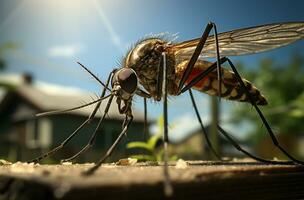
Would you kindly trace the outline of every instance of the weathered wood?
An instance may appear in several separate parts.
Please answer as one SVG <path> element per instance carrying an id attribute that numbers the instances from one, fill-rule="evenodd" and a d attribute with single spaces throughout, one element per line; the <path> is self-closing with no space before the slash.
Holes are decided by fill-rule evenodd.
<path id="1" fill-rule="evenodd" d="M 81 172 L 90 167 L 92 164 L 54 165 L 38 165 L 18 163 L 17 164 L 0 166 L 0 199 L 62 199 L 66 200 L 71 199 L 75 200 L 80 199 L 141 199 L 164 199 L 162 180 L 163 182 L 163 170 L 162 166 L 156 166 L 149 164 L 137 164 L 130 166 L 119 166 L 112 164 L 105 164 L 93 176 L 87 177 L 81 176 Z M 300 166 L 267 165 L 263 164 L 248 162 L 249 163 L 237 162 L 220 164 L 215 162 L 200 162 L 196 161 L 185 167 L 177 168 L 173 163 L 170 167 L 170 172 L 171 178 L 174 188 L 174 195 L 171 199 L 280 199 L 304 199 L 304 168 Z"/>

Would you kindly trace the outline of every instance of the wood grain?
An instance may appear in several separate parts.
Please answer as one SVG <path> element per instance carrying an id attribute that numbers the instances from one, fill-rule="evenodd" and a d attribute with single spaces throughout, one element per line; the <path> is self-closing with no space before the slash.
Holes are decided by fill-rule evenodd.
<path id="1" fill-rule="evenodd" d="M 29 199 L 98 199 L 143 199 L 147 200 L 164 199 L 163 188 L 163 170 L 162 166 L 149 163 L 137 164 L 130 166 L 118 166 L 114 164 L 104 164 L 93 176 L 87 177 L 82 176 L 81 172 L 89 168 L 92 164 L 45 165 L 36 165 L 30 164 L 18 163 L 16 164 L 0 166 L 0 200 L 5 199 L 20 199 L 24 200 Z M 172 199 L 284 199 L 304 199 L 304 168 L 300 166 L 290 165 L 268 165 L 252 162 L 231 162 L 223 163 L 203 161 L 188 161 L 188 166 L 180 168 L 175 167 L 175 163 L 171 163 L 170 170 L 170 174 L 174 189 L 174 194 Z"/>

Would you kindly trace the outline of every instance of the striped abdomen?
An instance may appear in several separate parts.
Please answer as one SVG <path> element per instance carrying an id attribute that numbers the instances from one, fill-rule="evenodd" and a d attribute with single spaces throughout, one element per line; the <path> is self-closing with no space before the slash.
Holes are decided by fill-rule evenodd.
<path id="1" fill-rule="evenodd" d="M 235 75 L 232 71 L 222 68 L 222 80 L 221 97 L 232 100 L 243 102 L 250 102 L 249 98 L 246 94 L 242 89 Z M 217 71 L 215 70 L 194 86 L 192 88 L 211 95 L 218 96 L 218 88 Z M 248 81 L 245 79 L 241 79 L 245 82 L 246 87 L 252 96 L 254 100 L 257 105 L 267 105 L 267 101 L 263 95 L 261 94 L 259 90 Z M 185 83 L 189 83 L 196 75 L 205 70 L 209 67 L 212 63 L 206 61 L 198 60 L 196 63 L 194 68 L 189 78 Z M 185 68 L 187 63 L 187 61 L 179 63 L 176 69 L 177 74 L 181 75 Z"/>

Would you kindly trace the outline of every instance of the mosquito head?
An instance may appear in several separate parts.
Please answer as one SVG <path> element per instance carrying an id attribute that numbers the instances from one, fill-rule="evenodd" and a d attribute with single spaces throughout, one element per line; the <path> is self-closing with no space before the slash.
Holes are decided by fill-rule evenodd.
<path id="1" fill-rule="evenodd" d="M 112 78 L 112 86 L 114 94 L 118 96 L 124 100 L 129 100 L 134 94 L 137 88 L 138 84 L 138 79 L 136 73 L 133 69 L 129 68 L 123 68 L 114 72 L 114 74 Z"/>

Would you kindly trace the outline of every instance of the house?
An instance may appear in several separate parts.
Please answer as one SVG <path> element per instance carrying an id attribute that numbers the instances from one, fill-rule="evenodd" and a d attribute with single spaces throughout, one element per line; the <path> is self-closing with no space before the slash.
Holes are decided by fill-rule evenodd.
<path id="1" fill-rule="evenodd" d="M 187 134 L 183 137 L 176 140 L 172 140 L 171 144 L 170 153 L 172 155 L 177 155 L 177 156 L 187 160 L 204 159 L 216 159 L 211 150 L 207 144 L 205 137 L 200 126 Z M 239 151 L 224 137 L 218 132 L 217 144 L 218 148 L 218 152 L 221 157 L 245 157 L 245 155 Z M 237 141 L 240 146 L 244 147 L 250 152 L 254 151 L 246 141 L 238 139 Z M 205 125 L 205 129 L 210 140 L 213 145 L 214 143 L 210 134 L 210 122 Z"/>
<path id="2" fill-rule="evenodd" d="M 303 136 L 299 134 L 277 134 L 276 137 L 280 144 L 282 146 L 293 156 L 300 160 L 304 160 L 304 136 Z M 257 153 L 262 156 L 267 158 L 271 158 L 286 159 L 286 156 L 277 148 L 275 146 L 273 142 L 266 132 L 264 137 L 256 144 L 255 148 Z"/>
<path id="3" fill-rule="evenodd" d="M 92 101 L 90 94 L 82 91 L 69 89 L 57 86 L 36 84 L 29 75 L 23 75 L 18 84 L 3 81 L 9 89 L 1 91 L 0 104 L 0 157 L 5 158 L 9 156 L 11 160 L 21 160 L 25 161 L 34 158 L 61 143 L 66 138 L 86 120 L 94 108 L 93 105 L 77 110 L 58 115 L 53 115 L 42 117 L 34 116 L 38 113 L 55 110 L 60 110 L 74 107 Z M 79 161 L 96 161 L 111 145 L 121 131 L 121 126 L 124 116 L 119 113 L 114 99 L 106 118 L 102 124 L 93 149 L 87 152 L 79 158 Z M 87 125 L 72 139 L 68 145 L 51 157 L 53 158 L 60 159 L 69 157 L 76 153 L 87 143 L 106 107 L 107 100 L 104 100 L 93 121 Z M 143 140 L 143 136 L 144 118 L 143 114 L 133 110 L 134 119 L 128 131 L 126 137 L 118 147 L 112 158 L 114 159 L 123 156 L 127 153 L 125 147 L 126 143 L 133 140 Z"/>
<path id="4" fill-rule="evenodd" d="M 178 140 L 171 140 L 170 155 L 176 155 L 181 158 L 189 160 L 202 159 L 213 159 L 212 152 L 206 143 L 205 138 L 201 129 L 197 128 L 183 137 Z M 252 142 L 249 137 L 243 138 L 233 137 L 238 144 L 244 149 L 249 152 L 253 155 L 263 158 L 268 159 L 278 158 L 279 159 L 286 159 L 286 156 L 277 148 L 276 148 L 271 139 L 267 133 L 264 134 L 266 135 L 257 142 Z M 290 134 L 276 134 L 277 139 L 282 146 L 287 149 L 290 154 L 301 160 L 304 160 L 304 137 L 300 135 Z M 240 158 L 244 157 L 248 157 L 243 153 L 239 151 L 219 133 L 218 142 L 220 151 L 220 155 L 223 157 L 235 158 L 236 157 Z M 211 140 L 210 133 L 210 124 L 205 122 L 205 128 L 210 140 Z M 229 128 L 225 130 L 230 134 Z"/>

